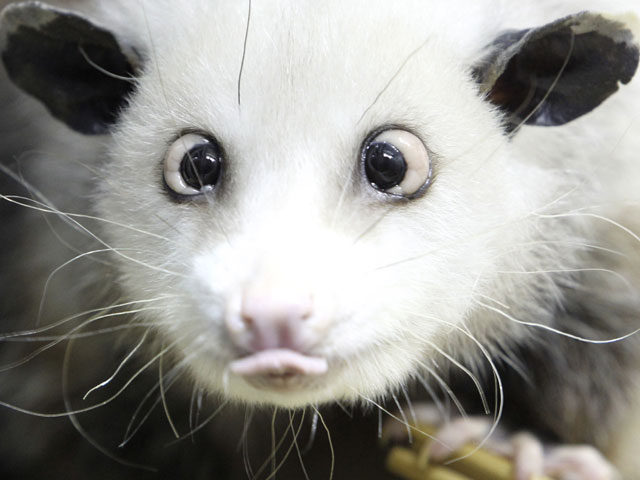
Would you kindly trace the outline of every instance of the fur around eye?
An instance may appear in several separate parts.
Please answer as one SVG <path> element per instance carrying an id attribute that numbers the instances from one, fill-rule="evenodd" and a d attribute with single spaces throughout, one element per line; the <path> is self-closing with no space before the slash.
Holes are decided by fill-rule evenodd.
<path id="1" fill-rule="evenodd" d="M 414 196 L 427 186 L 431 178 L 431 163 L 430 156 L 423 142 L 415 135 L 405 130 L 397 129 L 390 129 L 378 134 L 365 144 L 362 153 L 365 174 L 369 183 L 376 189 L 387 194 L 409 198 Z"/>
<path id="2" fill-rule="evenodd" d="M 220 179 L 223 160 L 222 149 L 216 141 L 201 134 L 188 133 L 175 140 L 166 152 L 163 164 L 163 172 L 166 185 L 177 194 L 187 196 L 194 196 L 212 190 Z"/>

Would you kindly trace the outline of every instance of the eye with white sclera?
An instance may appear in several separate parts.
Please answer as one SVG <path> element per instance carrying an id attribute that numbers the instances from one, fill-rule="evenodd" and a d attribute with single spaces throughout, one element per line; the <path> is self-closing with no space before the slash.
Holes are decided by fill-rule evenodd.
<path id="1" fill-rule="evenodd" d="M 212 190 L 219 180 L 222 168 L 223 156 L 221 147 L 216 141 L 200 134 L 188 133 L 175 140 L 166 152 L 163 165 L 164 180 L 169 188 L 178 195 L 189 196 L 198 195 Z"/>
<path id="2" fill-rule="evenodd" d="M 411 197 L 417 194 L 431 181 L 431 162 L 429 153 L 421 140 L 415 135 L 407 131 L 398 129 L 391 129 L 382 132 L 367 142 L 362 153 L 364 168 L 367 179 L 373 187 L 380 191 L 394 196 Z"/>

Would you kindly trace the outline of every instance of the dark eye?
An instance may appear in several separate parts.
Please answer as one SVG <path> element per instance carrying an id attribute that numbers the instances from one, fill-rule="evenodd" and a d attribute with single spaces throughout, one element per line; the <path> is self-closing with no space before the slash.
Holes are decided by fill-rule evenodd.
<path id="1" fill-rule="evenodd" d="M 219 144 L 214 140 L 199 134 L 191 133 L 178 138 L 168 149 L 164 159 L 164 178 L 168 187 L 177 194 L 189 196 L 203 193 L 211 190 L 219 181 L 222 168 L 223 156 Z"/>
<path id="2" fill-rule="evenodd" d="M 382 192 L 397 196 L 410 197 L 418 192 L 429 183 L 431 176 L 431 163 L 429 154 L 423 142 L 416 136 L 408 131 L 397 129 L 390 129 L 382 132 L 367 142 L 362 153 L 365 174 L 371 185 Z"/>

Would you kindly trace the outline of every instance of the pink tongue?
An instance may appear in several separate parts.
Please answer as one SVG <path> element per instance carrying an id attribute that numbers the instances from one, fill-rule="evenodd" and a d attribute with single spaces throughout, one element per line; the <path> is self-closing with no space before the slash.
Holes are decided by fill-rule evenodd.
<path id="1" fill-rule="evenodd" d="M 294 351 L 285 349 L 273 349 L 259 352 L 247 357 L 242 358 L 231 362 L 230 368 L 233 373 L 243 376 L 266 375 L 276 375 L 295 374 L 319 376 L 327 372 L 328 366 L 326 359 L 306 356 Z"/>

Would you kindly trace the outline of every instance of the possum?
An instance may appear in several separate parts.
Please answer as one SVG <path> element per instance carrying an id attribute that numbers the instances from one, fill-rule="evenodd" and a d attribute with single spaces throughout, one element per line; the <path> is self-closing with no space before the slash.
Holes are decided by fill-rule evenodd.
<path id="1" fill-rule="evenodd" d="M 515 460 L 518 480 L 546 474 L 559 478 L 640 479 L 637 445 L 640 435 L 640 216 L 640 85 L 636 79 L 640 9 L 634 1 L 521 0 L 387 1 L 62 0 L 49 2 L 6 2 L 0 22 L 1 82 L 0 165 L 1 416 L 0 469 L 4 478 L 388 478 L 376 446 L 381 417 L 394 418 L 402 428 L 436 410 L 441 439 L 505 448 Z"/>

